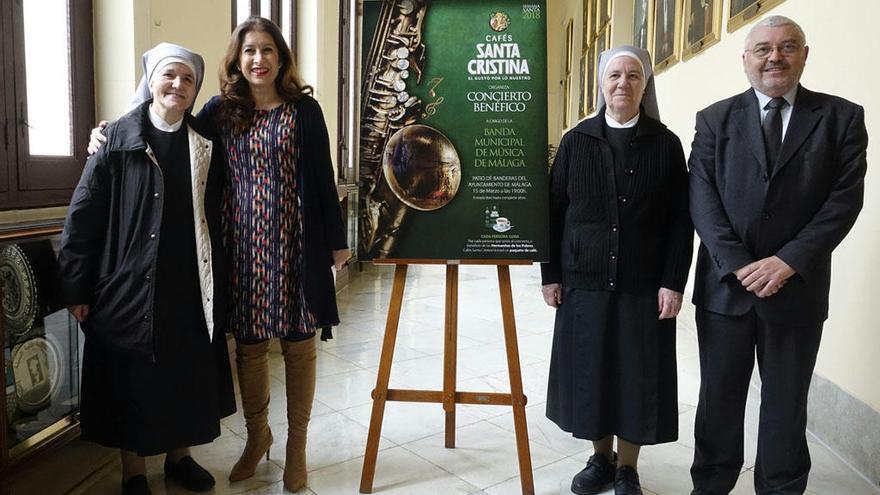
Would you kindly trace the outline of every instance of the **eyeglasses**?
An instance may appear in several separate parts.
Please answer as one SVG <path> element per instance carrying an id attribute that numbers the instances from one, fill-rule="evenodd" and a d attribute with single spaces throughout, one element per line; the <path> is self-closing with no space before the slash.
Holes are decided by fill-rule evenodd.
<path id="1" fill-rule="evenodd" d="M 797 43 L 786 43 L 776 46 L 766 45 L 762 45 L 747 51 L 757 58 L 762 59 L 767 58 L 772 54 L 774 50 L 778 50 L 783 55 L 793 55 L 797 53 L 801 50 L 802 46 Z"/>

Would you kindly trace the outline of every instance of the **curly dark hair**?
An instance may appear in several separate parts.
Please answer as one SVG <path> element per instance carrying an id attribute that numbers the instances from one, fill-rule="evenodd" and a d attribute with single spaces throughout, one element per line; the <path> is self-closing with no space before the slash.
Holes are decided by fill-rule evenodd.
<path id="1" fill-rule="evenodd" d="M 296 103 L 304 94 L 312 94 L 314 88 L 305 84 L 298 72 L 291 52 L 278 26 L 269 20 L 258 16 L 251 16 L 236 27 L 231 36 L 222 65 L 219 70 L 221 101 L 219 116 L 224 126 L 228 126 L 237 134 L 248 130 L 253 115 L 255 106 L 248 82 L 240 71 L 239 64 L 245 36 L 252 31 L 264 32 L 271 35 L 279 53 L 280 71 L 274 82 L 279 95 L 286 103 Z"/>

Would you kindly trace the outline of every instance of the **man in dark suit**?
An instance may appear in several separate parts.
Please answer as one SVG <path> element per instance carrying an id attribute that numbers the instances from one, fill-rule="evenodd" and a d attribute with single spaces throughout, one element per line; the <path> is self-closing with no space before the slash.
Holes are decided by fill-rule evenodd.
<path id="1" fill-rule="evenodd" d="M 752 87 L 744 93 L 716 103 L 696 114 L 696 133 L 689 162 L 692 218 L 702 242 L 698 254 L 694 291 L 701 366 L 701 386 L 695 426 L 696 452 L 691 472 L 696 494 L 727 494 L 733 489 L 743 462 L 743 421 L 747 393 L 756 353 L 762 382 L 755 485 L 757 494 L 803 494 L 811 464 L 805 435 L 807 394 L 828 309 L 832 252 L 851 229 L 863 204 L 867 138 L 862 107 L 838 97 L 807 90 L 798 84 L 809 52 L 802 29 L 789 18 L 775 15 L 759 22 L 748 35 L 743 56 L 744 69 Z"/>

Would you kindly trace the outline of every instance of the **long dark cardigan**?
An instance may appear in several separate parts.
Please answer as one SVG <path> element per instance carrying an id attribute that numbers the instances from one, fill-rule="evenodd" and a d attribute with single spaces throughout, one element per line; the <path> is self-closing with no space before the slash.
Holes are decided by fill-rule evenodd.
<path id="1" fill-rule="evenodd" d="M 340 323 L 335 296 L 335 285 L 330 268 L 333 264 L 332 251 L 347 248 L 346 236 L 333 175 L 328 132 L 320 106 L 314 98 L 304 95 L 296 104 L 296 148 L 300 154 L 297 169 L 301 186 L 303 224 L 303 286 L 310 311 L 315 317 L 319 327 L 323 328 L 322 341 L 331 338 L 330 328 Z M 219 114 L 220 96 L 214 96 L 199 113 L 199 118 L 219 128 L 223 123 L 216 120 Z"/>
<path id="2" fill-rule="evenodd" d="M 630 146 L 632 153 L 624 159 L 624 183 L 617 184 L 611 147 L 605 136 L 604 107 L 598 115 L 581 123 L 563 137 L 551 172 L 550 191 L 550 262 L 542 264 L 542 280 L 544 284 L 559 283 L 572 288 L 640 293 L 662 287 L 682 292 L 686 282 L 693 249 L 693 229 L 688 210 L 688 179 L 684 156 L 679 139 L 661 123 L 642 114 Z"/>

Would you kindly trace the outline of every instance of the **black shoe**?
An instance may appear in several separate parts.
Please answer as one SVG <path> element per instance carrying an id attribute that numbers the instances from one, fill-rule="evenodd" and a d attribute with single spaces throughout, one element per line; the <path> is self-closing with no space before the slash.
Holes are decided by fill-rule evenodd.
<path id="1" fill-rule="evenodd" d="M 122 482 L 122 495 L 153 495 L 149 487 L 146 477 L 143 475 L 135 475 Z"/>
<path id="2" fill-rule="evenodd" d="M 617 469 L 614 484 L 614 491 L 615 495 L 643 495 L 640 485 L 638 474 L 635 469 L 629 466 L 622 466 Z"/>
<path id="3" fill-rule="evenodd" d="M 174 480 L 188 490 L 196 492 L 205 492 L 211 490 L 215 483 L 213 476 L 196 462 L 191 456 L 186 456 L 174 464 L 166 457 L 164 465 L 164 470 L 167 479 Z"/>
<path id="4" fill-rule="evenodd" d="M 613 458 L 610 460 L 602 454 L 597 453 L 590 457 L 585 468 L 575 475 L 571 484 L 571 491 L 578 495 L 594 495 L 606 489 L 614 482 L 615 476 L 615 470 L 614 465 L 617 456 L 613 453 Z"/>

